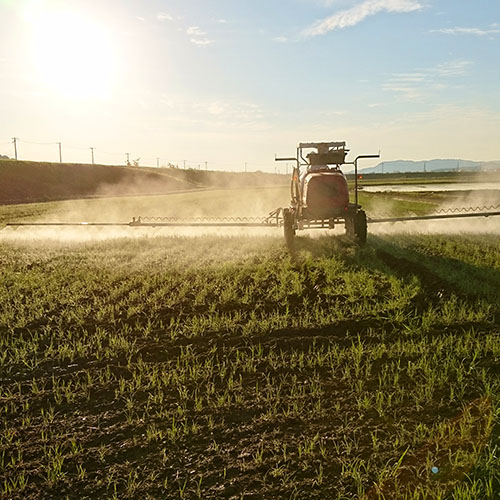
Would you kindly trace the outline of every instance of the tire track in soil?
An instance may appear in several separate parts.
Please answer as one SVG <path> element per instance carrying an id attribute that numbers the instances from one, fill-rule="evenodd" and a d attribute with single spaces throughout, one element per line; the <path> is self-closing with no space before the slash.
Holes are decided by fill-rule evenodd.
<path id="1" fill-rule="evenodd" d="M 381 249 L 376 249 L 376 255 L 382 263 L 389 267 L 394 274 L 405 279 L 412 275 L 417 277 L 421 283 L 424 294 L 419 294 L 418 306 L 425 306 L 431 301 L 450 297 L 453 295 L 460 296 L 455 287 L 436 273 L 432 271 L 425 265 L 406 258 L 397 256 Z"/>
<path id="2" fill-rule="evenodd" d="M 418 278 L 422 287 L 422 291 L 414 297 L 414 312 L 421 313 L 428 309 L 429 305 L 437 305 L 449 299 L 453 296 L 468 302 L 475 299 L 479 299 L 483 297 L 480 293 L 474 294 L 468 294 L 461 290 L 454 284 L 444 279 L 425 265 L 403 257 L 396 256 L 382 249 L 376 249 L 376 255 L 395 275 L 405 279 L 412 275 Z M 500 320 L 498 313 L 495 313 L 491 322 L 477 322 L 473 321 L 461 322 L 456 325 L 444 325 L 435 327 L 426 335 L 431 337 L 437 334 L 458 329 L 464 330 L 468 328 L 473 328 L 479 331 L 489 332 L 497 330 Z"/>

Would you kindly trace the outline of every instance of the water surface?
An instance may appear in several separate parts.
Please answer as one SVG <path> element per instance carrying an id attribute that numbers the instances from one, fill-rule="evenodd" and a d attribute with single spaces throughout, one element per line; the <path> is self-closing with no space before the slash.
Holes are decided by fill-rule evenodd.
<path id="1" fill-rule="evenodd" d="M 500 182 L 479 182 L 475 183 L 446 183 L 424 184 L 400 184 L 388 185 L 368 186 L 364 186 L 361 184 L 363 191 L 370 192 L 432 192 L 455 191 L 469 191 L 492 190 L 500 190 Z"/>

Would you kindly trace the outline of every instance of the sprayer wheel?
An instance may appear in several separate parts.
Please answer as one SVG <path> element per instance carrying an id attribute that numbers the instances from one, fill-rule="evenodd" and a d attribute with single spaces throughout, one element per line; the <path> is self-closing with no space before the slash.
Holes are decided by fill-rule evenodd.
<path id="1" fill-rule="evenodd" d="M 292 248 L 293 246 L 295 233 L 294 220 L 293 213 L 288 209 L 283 209 L 283 223 L 285 240 L 288 248 Z"/>
<path id="2" fill-rule="evenodd" d="M 362 209 L 356 213 L 354 221 L 354 226 L 355 238 L 359 245 L 363 245 L 366 243 L 367 235 L 367 221 L 366 214 Z"/>
<path id="3" fill-rule="evenodd" d="M 346 237 L 354 239 L 355 235 L 355 231 L 354 214 L 351 214 L 345 217 L 345 227 Z"/>
<path id="4" fill-rule="evenodd" d="M 366 243 L 367 235 L 367 224 L 366 213 L 362 210 L 350 214 L 346 217 L 345 222 L 346 233 L 347 237 L 355 241 L 360 245 L 364 245 Z"/>

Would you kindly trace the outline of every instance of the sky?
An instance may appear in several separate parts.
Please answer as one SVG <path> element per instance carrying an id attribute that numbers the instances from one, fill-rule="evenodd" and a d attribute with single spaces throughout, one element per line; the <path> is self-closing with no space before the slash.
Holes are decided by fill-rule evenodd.
<path id="1" fill-rule="evenodd" d="M 460 158 L 474 160 L 500 160 L 500 0 L 121 0 L 0 0 L 0 154 L 14 156 L 12 138 L 16 136 L 19 159 L 59 161 L 59 141 L 64 162 L 90 162 L 92 146 L 96 163 L 125 164 L 127 152 L 131 160 L 140 158 L 140 165 L 173 164 L 183 167 L 234 170 L 284 171 L 285 165 L 274 163 L 274 156 L 294 156 L 299 141 L 346 141 L 352 155 L 381 153 L 381 161 L 404 159 Z M 365 161 L 366 168 L 378 161 Z"/>

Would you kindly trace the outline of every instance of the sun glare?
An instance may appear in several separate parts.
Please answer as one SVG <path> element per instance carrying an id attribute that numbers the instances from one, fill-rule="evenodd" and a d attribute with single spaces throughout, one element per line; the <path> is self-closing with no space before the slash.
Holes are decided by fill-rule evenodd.
<path id="1" fill-rule="evenodd" d="M 82 99 L 99 97 L 104 98 L 110 94 L 117 77 L 117 57 L 111 34 L 108 28 L 76 12 L 51 10 L 33 13 L 28 18 L 31 33 L 33 61 L 40 84 L 48 87 L 55 92 L 63 96 Z"/>

